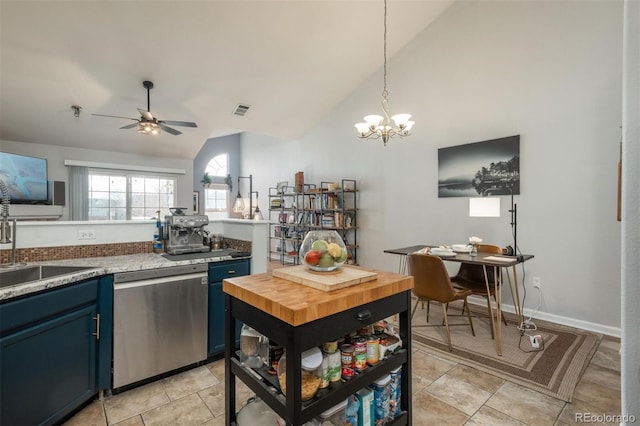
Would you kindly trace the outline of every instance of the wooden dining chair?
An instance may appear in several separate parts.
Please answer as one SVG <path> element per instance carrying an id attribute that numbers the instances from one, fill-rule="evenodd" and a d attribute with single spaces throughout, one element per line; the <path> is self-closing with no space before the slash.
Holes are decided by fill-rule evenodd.
<path id="1" fill-rule="evenodd" d="M 414 284 L 413 293 L 417 298 L 416 303 L 412 310 L 411 316 L 412 320 L 419 303 L 432 301 L 441 302 L 443 311 L 443 324 L 446 328 L 448 346 L 450 351 L 452 350 L 451 338 L 448 319 L 449 315 L 447 311 L 448 304 L 455 301 L 463 301 L 463 310 L 466 305 L 468 323 L 471 329 L 472 335 L 475 336 L 474 328 L 466 299 L 468 295 L 472 294 L 472 290 L 467 290 L 459 291 L 454 289 L 443 261 L 438 257 L 433 255 L 413 253 L 408 256 L 409 273 L 414 277 Z M 450 324 L 453 325 L 467 325 L 465 324 Z M 462 314 L 450 316 L 464 316 Z M 428 327 L 432 325 L 418 325 Z"/>
<path id="2" fill-rule="evenodd" d="M 462 263 L 456 275 L 450 278 L 454 288 L 458 290 L 470 290 L 472 294 L 486 298 L 487 302 L 487 307 L 489 316 L 493 315 L 491 307 L 490 297 L 496 298 L 494 282 L 495 282 L 494 267 L 486 267 L 488 283 L 489 281 L 489 293 L 487 290 L 483 266 L 465 263 Z M 478 252 L 501 254 L 503 250 L 498 246 L 486 244 L 480 244 L 478 247 Z M 501 311 L 502 319 L 505 325 L 508 325 L 504 315 Z M 491 326 L 491 334 L 493 340 L 495 332 Z M 497 268 L 499 275 L 501 270 Z M 501 279 L 500 274 L 497 279 Z"/>

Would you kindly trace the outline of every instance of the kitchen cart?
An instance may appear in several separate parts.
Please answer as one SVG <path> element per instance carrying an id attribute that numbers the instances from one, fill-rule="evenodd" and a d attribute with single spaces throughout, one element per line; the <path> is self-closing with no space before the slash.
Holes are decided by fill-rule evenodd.
<path id="1" fill-rule="evenodd" d="M 242 381 L 289 425 L 301 425 L 322 413 L 396 368 L 402 365 L 401 388 L 401 412 L 393 421 L 393 425 L 411 425 L 411 347 L 410 322 L 411 290 L 413 286 L 413 277 L 394 273 L 360 268 L 378 273 L 375 280 L 328 292 L 292 282 L 266 273 L 223 280 L 225 296 L 225 418 L 227 425 L 236 425 L 236 376 Z M 313 400 L 302 402 L 300 393 L 301 375 L 301 352 L 332 340 L 380 320 L 397 315 L 399 319 L 399 333 L 403 343 L 403 348 L 374 366 L 370 366 L 349 380 L 332 384 L 328 389 L 320 389 Z M 259 369 L 252 369 L 242 365 L 235 350 L 236 332 L 234 320 L 241 321 L 284 347 L 287 355 L 286 372 L 286 388 L 294 390 L 282 395 L 275 376 L 271 379 Z"/>

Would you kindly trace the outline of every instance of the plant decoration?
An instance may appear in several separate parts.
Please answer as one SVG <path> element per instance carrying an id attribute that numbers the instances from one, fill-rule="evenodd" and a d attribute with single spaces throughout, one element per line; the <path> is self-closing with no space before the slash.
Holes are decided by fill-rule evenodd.
<path id="1" fill-rule="evenodd" d="M 232 179 L 230 174 L 228 174 L 225 178 L 224 182 L 227 184 L 230 192 L 232 191 Z"/>
<path id="2" fill-rule="evenodd" d="M 213 183 L 212 177 L 206 172 L 205 173 L 202 180 L 200 181 L 203 185 L 203 187 Z"/>

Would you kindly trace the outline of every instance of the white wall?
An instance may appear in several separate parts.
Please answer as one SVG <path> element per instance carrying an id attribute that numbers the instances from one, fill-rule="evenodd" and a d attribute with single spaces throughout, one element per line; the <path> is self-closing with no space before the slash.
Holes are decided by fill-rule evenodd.
<path id="1" fill-rule="evenodd" d="M 107 151 L 95 150 L 40 144 L 9 141 L 2 140 L 0 144 L 0 149 L 5 152 L 41 157 L 48 159 L 48 180 L 65 182 L 65 186 L 67 205 L 63 206 L 62 220 L 69 220 L 68 199 L 69 201 L 68 170 L 64 165 L 64 160 L 77 160 L 137 166 L 144 166 L 186 170 L 185 175 L 177 175 L 177 190 L 178 196 L 177 205 L 190 208 L 192 204 L 193 178 L 193 162 L 189 160 L 157 157 L 151 157 Z"/>
<path id="2" fill-rule="evenodd" d="M 413 113 L 416 124 L 412 137 L 382 146 L 382 142 L 357 140 L 353 126 L 366 114 L 380 113 L 381 71 L 376 73 L 310 132 L 298 140 L 282 141 L 258 135 L 242 134 L 242 173 L 253 173 L 255 186 L 262 192 L 282 179 L 292 183 L 295 172 L 302 169 L 308 182 L 345 178 L 358 178 L 360 190 L 360 243 L 359 260 L 362 265 L 397 271 L 398 259 L 382 250 L 424 243 L 461 243 L 473 234 L 500 245 L 512 244 L 508 197 L 502 197 L 501 219 L 468 218 L 468 198 L 437 198 L 437 148 L 521 134 L 521 195 L 515 197 L 518 208 L 518 244 L 522 252 L 535 254 L 535 259 L 526 263 L 527 308 L 535 308 L 538 299 L 530 284 L 533 276 L 542 277 L 543 301 L 539 316 L 615 335 L 620 334 L 620 225 L 616 220 L 616 189 L 621 117 L 621 77 L 622 1 L 590 2 L 457 2 L 387 64 L 391 111 Z"/>

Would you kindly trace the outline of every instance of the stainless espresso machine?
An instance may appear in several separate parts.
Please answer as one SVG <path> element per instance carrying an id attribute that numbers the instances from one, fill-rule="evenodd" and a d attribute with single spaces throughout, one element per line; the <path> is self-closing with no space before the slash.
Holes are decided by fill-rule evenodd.
<path id="1" fill-rule="evenodd" d="M 175 255 L 180 254 L 211 251 L 208 245 L 203 244 L 203 238 L 207 232 L 203 229 L 209 222 L 208 216 L 204 215 L 179 215 L 175 214 L 165 216 L 164 232 L 165 248 L 167 253 Z"/>

